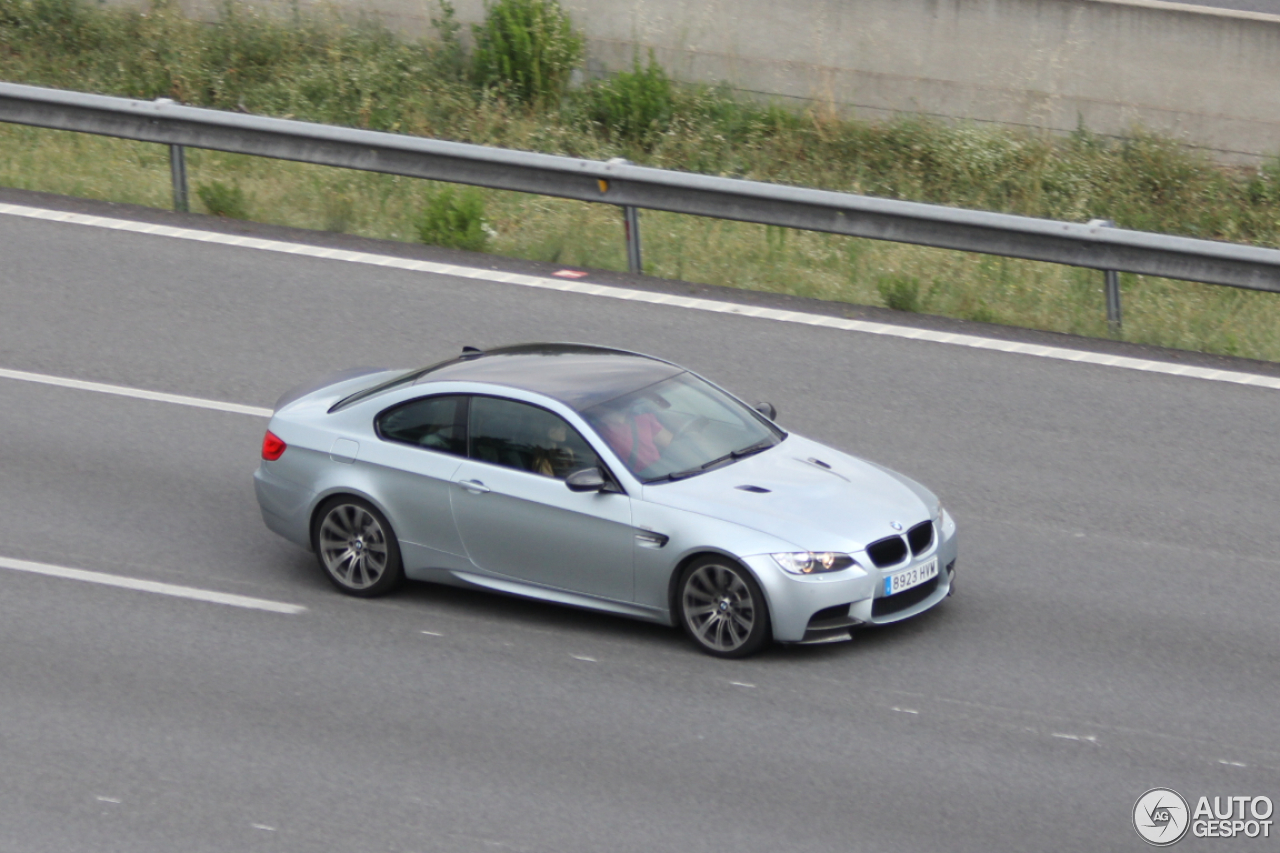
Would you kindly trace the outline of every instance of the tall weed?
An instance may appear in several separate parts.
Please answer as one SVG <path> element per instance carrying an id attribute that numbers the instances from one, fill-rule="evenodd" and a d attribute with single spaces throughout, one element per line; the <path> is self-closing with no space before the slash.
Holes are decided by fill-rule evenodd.
<path id="1" fill-rule="evenodd" d="M 555 0 L 497 0 L 493 5 L 487 5 L 484 24 L 472 26 L 475 41 L 474 72 L 477 82 L 483 86 L 495 88 L 525 103 L 555 104 L 564 92 L 572 72 L 584 60 L 585 38 L 573 29 L 571 20 Z"/>
<path id="2" fill-rule="evenodd" d="M 618 73 L 589 87 L 585 95 L 590 119 L 604 135 L 613 140 L 637 145 L 647 150 L 652 149 L 658 138 L 669 129 L 675 108 L 674 85 L 650 52 L 647 66 L 641 67 L 638 57 L 633 60 L 633 70 Z"/>

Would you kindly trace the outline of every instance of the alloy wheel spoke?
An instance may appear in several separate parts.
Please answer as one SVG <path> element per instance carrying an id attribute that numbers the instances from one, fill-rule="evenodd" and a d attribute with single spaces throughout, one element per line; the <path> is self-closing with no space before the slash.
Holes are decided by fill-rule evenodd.
<path id="1" fill-rule="evenodd" d="M 714 602 L 715 596 L 711 594 L 690 588 L 686 592 L 685 597 L 687 601 L 694 601 L 698 603 L 707 602 Z"/>
<path id="2" fill-rule="evenodd" d="M 726 584 L 723 575 L 724 571 L 723 567 L 717 566 L 713 566 L 709 568 L 713 590 L 718 594 L 723 594 L 726 588 Z"/>
<path id="3" fill-rule="evenodd" d="M 736 622 L 733 618 L 725 619 L 726 629 L 730 636 L 732 641 L 732 646 L 735 647 L 741 644 L 742 639 Z"/>
<path id="4" fill-rule="evenodd" d="M 322 537 L 327 535 L 330 539 L 338 539 L 345 540 L 349 538 L 348 533 L 342 529 L 338 522 L 339 520 L 335 518 L 335 514 L 332 513 L 326 517 L 321 529 Z"/>
<path id="5" fill-rule="evenodd" d="M 728 620 L 721 618 L 717 622 L 716 631 L 715 643 L 718 648 L 724 650 L 732 647 L 725 642 L 724 636 L 729 624 Z"/>

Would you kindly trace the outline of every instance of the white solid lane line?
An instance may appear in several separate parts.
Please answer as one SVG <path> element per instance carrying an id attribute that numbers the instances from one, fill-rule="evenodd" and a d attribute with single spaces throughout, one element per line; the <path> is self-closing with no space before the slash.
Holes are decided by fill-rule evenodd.
<path id="1" fill-rule="evenodd" d="M 873 322 L 754 306 L 561 279 L 493 271 L 476 268 L 228 234 L 0 203 L 0 214 L 114 230 L 316 258 L 480 280 L 504 284 L 719 313 L 979 349 L 1065 361 L 1280 390 L 1280 378 L 1237 371 L 1228 371 L 1058 347 L 1037 345 L 959 333 L 951 333 Z"/>
<path id="2" fill-rule="evenodd" d="M 272 415 L 272 410 L 263 408 L 187 396 L 150 391 L 122 386 L 79 380 L 0 368 L 0 378 L 4 378 L 139 399 L 268 418 Z"/>
<path id="3" fill-rule="evenodd" d="M 153 581 L 15 559 L 0 557 L 0 568 L 121 588 L 211 603 L 292 615 L 300 614 L 307 610 L 304 606 Z"/>

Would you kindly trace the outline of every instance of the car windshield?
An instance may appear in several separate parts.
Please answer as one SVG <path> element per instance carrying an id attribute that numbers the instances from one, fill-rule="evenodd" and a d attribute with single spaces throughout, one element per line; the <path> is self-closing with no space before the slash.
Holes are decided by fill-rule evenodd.
<path id="1" fill-rule="evenodd" d="M 762 416 L 698 377 L 685 372 L 580 412 L 632 473 L 643 482 L 650 483 L 693 476 L 769 448 L 779 443 L 786 434 L 769 424 Z"/>

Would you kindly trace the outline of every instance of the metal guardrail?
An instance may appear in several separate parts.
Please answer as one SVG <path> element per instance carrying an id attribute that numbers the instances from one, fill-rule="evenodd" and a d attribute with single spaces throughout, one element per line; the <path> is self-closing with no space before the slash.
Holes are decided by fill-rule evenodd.
<path id="1" fill-rule="evenodd" d="M 165 99 L 149 102 L 0 82 L 0 121 L 171 145 L 175 208 L 186 209 L 185 146 L 617 205 L 625 211 L 629 267 L 640 272 L 639 209 L 649 209 L 1107 270 L 1108 317 L 1120 324 L 1118 271 L 1280 293 L 1280 250 L 1114 228 L 1105 219 L 1079 224 L 642 167 L 620 160 L 601 162 L 184 106 Z"/>

